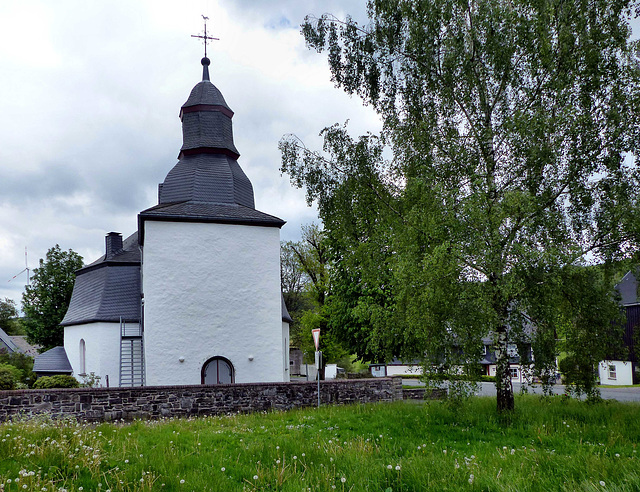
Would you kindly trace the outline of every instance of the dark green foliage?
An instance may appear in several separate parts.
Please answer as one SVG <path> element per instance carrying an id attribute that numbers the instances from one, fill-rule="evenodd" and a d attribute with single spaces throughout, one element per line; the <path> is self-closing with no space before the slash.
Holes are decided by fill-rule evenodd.
<path id="1" fill-rule="evenodd" d="M 58 245 L 48 250 L 45 259 L 40 259 L 38 268 L 34 269 L 30 284 L 23 295 L 23 310 L 25 317 L 24 323 L 28 341 L 42 346 L 43 351 L 63 344 L 63 330 L 60 324 L 68 308 L 75 279 L 75 272 L 83 266 L 82 257 L 72 250 L 64 251 Z"/>
<path id="2" fill-rule="evenodd" d="M 8 333 L 12 330 L 11 322 L 13 318 L 16 318 L 18 314 L 17 309 L 15 302 L 12 299 L 6 298 L 4 300 L 0 299 L 0 329 L 1 329 Z"/>
<path id="3" fill-rule="evenodd" d="M 56 375 L 52 376 L 45 376 L 39 377 L 33 385 L 33 389 L 65 388 L 78 388 L 80 384 L 77 379 L 72 376 L 68 375 Z"/>
<path id="4" fill-rule="evenodd" d="M 328 267 L 329 255 L 327 242 L 323 231 L 315 224 L 302 227 L 302 239 L 297 242 L 290 241 L 281 243 L 281 280 L 284 298 L 294 322 L 291 328 L 291 340 L 293 345 L 303 350 L 306 362 L 313 362 L 315 349 L 311 333 L 312 329 L 321 328 L 320 349 L 323 353 L 323 364 L 341 362 L 350 366 L 349 355 L 341 343 L 340 333 L 332 327 L 336 324 L 328 322 L 332 315 L 326 304 L 326 300 L 330 293 L 329 271 Z"/>
<path id="5" fill-rule="evenodd" d="M 7 364 L 0 363 L 0 390 L 9 390 L 16 389 L 19 379 L 21 374 L 19 370 L 12 366 Z"/>
<path id="6" fill-rule="evenodd" d="M 19 372 L 18 381 L 26 386 L 31 386 L 34 382 L 36 378 L 35 373 L 32 372 L 34 360 L 32 356 L 16 352 L 9 352 L 5 350 L 0 350 L 0 364 L 5 364 L 16 368 Z"/>
<path id="7" fill-rule="evenodd" d="M 290 175 L 293 185 L 306 188 L 308 202 L 317 201 L 332 262 L 328 320 L 361 358 L 386 361 L 393 355 L 426 357 L 427 366 L 440 371 L 476 363 L 480 355 L 482 337 L 492 334 L 497 356 L 498 410 L 513 409 L 513 393 L 508 371 L 508 344 L 534 345 L 536 374 L 544 383 L 553 381 L 555 358 L 561 348 L 594 363 L 622 333 L 612 292 L 613 279 L 582 268 L 589 263 L 609 264 L 636 255 L 640 241 L 640 170 L 631 162 L 640 155 L 640 69 L 637 42 L 629 42 L 629 20 L 637 0 L 560 1 L 500 0 L 477 1 L 429 0 L 421 2 L 376 0 L 369 2 L 370 24 L 364 27 L 329 16 L 308 18 L 301 29 L 310 47 L 327 53 L 334 82 L 348 92 L 358 94 L 380 114 L 384 124 L 382 136 L 349 137 L 345 128 L 335 125 L 324 130 L 324 153 L 310 151 L 293 136 L 281 140 L 282 170 Z M 384 160 L 384 147 L 390 147 L 394 159 Z"/>

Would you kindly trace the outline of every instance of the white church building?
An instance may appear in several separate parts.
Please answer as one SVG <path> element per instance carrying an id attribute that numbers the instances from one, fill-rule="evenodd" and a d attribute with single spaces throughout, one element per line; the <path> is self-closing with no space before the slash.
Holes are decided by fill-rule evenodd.
<path id="1" fill-rule="evenodd" d="M 158 187 L 158 204 L 139 213 L 137 231 L 124 240 L 120 233 L 107 233 L 105 255 L 78 271 L 69 308 L 62 322 L 64 329 L 64 350 L 60 347 L 41 355 L 36 362 L 41 374 L 54 373 L 65 367 L 80 379 L 83 374 L 95 373 L 103 386 L 175 385 L 289 381 L 289 317 L 280 291 L 280 230 L 285 221 L 255 209 L 252 185 L 238 163 L 239 153 L 233 142 L 232 121 L 233 113 L 220 92 L 209 80 L 209 58 L 202 58 L 203 80 L 195 86 L 180 111 L 184 139 L 177 163 Z"/>

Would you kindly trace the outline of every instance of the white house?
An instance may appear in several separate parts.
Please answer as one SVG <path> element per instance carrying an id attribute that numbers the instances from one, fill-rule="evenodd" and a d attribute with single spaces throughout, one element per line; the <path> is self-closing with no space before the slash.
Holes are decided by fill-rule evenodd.
<path id="1" fill-rule="evenodd" d="M 623 337 L 625 347 L 628 349 L 628 353 L 624 353 L 624 357 L 620 357 L 621 354 L 614 354 L 619 356 L 617 357 L 613 356 L 608 360 L 601 361 L 598 366 L 600 384 L 605 385 L 633 385 L 637 366 L 637 357 L 634 347 L 635 338 L 634 334 L 636 330 L 640 330 L 640 298 L 638 294 L 638 281 L 636 276 L 630 270 L 615 287 L 620 296 L 620 302 L 625 311 L 626 317 L 625 331 Z"/>
<path id="2" fill-rule="evenodd" d="M 68 360 L 76 377 L 92 372 L 101 377 L 102 386 L 204 384 L 289 381 L 289 317 L 280 292 L 280 229 L 285 221 L 255 209 L 252 185 L 238 164 L 239 153 L 233 142 L 232 121 L 233 114 L 220 92 L 209 80 L 209 58 L 202 58 L 203 79 L 194 87 L 180 112 L 184 140 L 176 163 L 159 186 L 158 204 L 138 214 L 138 230 L 126 239 L 114 231 L 106 235 L 106 255 L 78 271 L 69 308 L 64 319 L 64 351 L 56 352 L 62 366 Z"/>

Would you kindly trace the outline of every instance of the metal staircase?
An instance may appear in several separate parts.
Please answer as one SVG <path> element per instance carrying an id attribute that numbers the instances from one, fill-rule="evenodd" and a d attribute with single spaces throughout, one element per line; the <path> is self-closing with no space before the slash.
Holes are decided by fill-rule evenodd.
<path id="1" fill-rule="evenodd" d="M 120 386 L 145 386 L 145 381 L 144 353 L 143 346 L 142 327 L 140 322 L 127 322 L 121 318 L 120 323 L 121 340 L 120 347 Z"/>

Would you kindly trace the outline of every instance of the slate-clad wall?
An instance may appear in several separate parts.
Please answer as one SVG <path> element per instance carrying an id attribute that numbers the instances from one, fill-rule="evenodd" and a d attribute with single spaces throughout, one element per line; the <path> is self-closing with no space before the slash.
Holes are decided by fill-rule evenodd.
<path id="1" fill-rule="evenodd" d="M 317 404 L 317 382 L 293 382 L 289 383 L 252 383 L 229 385 L 216 385 L 170 386 L 127 388 L 96 388 L 0 391 L 0 422 L 19 415 L 33 416 L 39 414 L 47 414 L 55 418 L 70 417 L 88 421 L 109 421 L 119 419 L 131 420 L 135 418 L 150 419 L 168 417 L 191 416 L 275 410 L 286 410 L 298 407 L 313 406 Z M 372 378 L 356 380 L 321 381 L 321 400 L 323 404 L 363 403 L 402 400 L 403 396 L 401 377 L 388 378 Z"/>

